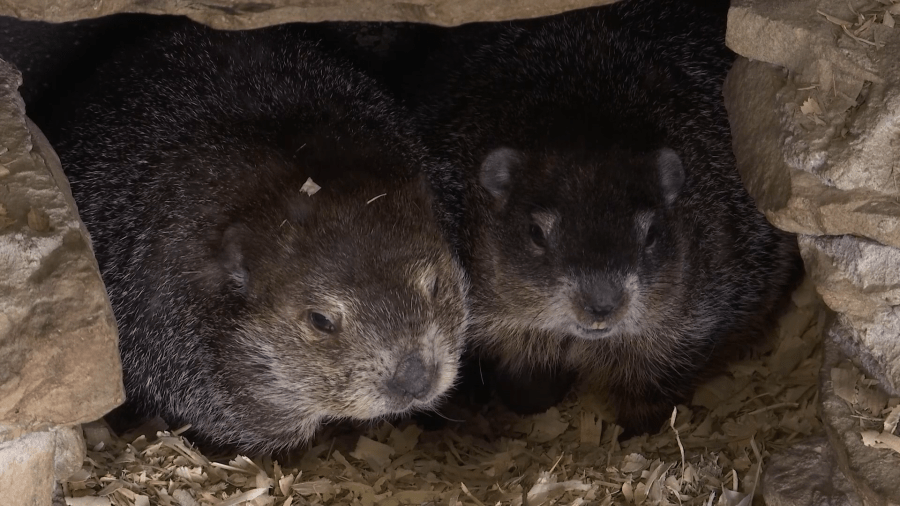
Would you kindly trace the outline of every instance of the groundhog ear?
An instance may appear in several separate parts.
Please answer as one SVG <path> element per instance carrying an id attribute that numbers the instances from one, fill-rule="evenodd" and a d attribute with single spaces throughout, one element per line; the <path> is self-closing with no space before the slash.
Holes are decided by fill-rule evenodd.
<path id="1" fill-rule="evenodd" d="M 219 259 L 223 269 L 228 279 L 232 281 L 242 293 L 246 293 L 248 288 L 249 278 L 249 272 L 246 265 L 245 248 L 244 249 L 245 238 L 249 236 L 249 231 L 245 225 L 241 224 L 232 224 L 225 231 L 223 235 L 221 249 Z"/>
<path id="2" fill-rule="evenodd" d="M 676 152 L 669 148 L 662 148 L 659 152 L 657 158 L 657 162 L 663 196 L 667 206 L 671 205 L 677 198 L 684 183 L 685 177 L 684 169 L 680 158 Z"/>
<path id="3" fill-rule="evenodd" d="M 511 183 L 511 173 L 513 169 L 521 163 L 522 156 L 519 151 L 509 148 L 504 147 L 493 150 L 486 156 L 481 165 L 480 176 L 480 184 L 496 198 L 501 201 L 505 201 L 509 194 Z"/>

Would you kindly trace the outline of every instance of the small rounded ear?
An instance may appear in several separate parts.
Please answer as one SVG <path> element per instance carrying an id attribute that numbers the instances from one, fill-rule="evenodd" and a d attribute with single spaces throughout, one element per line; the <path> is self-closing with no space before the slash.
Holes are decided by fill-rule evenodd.
<path id="1" fill-rule="evenodd" d="M 669 148 L 663 148 L 658 152 L 657 163 L 661 187 L 664 199 L 667 205 L 671 205 L 677 198 L 685 181 L 685 175 L 683 165 L 680 158 L 676 152 Z"/>
<path id="2" fill-rule="evenodd" d="M 222 238 L 221 250 L 219 259 L 227 277 L 235 283 L 241 292 L 246 294 L 249 283 L 249 272 L 246 264 L 245 249 L 244 251 L 245 238 L 249 236 L 249 231 L 245 225 L 241 224 L 232 224 L 225 231 Z"/>
<path id="3" fill-rule="evenodd" d="M 493 150 L 486 156 L 481 165 L 479 181 L 481 185 L 499 201 L 504 202 L 509 195 L 511 183 L 511 171 L 522 162 L 522 154 L 518 151 L 511 148 L 502 147 Z"/>

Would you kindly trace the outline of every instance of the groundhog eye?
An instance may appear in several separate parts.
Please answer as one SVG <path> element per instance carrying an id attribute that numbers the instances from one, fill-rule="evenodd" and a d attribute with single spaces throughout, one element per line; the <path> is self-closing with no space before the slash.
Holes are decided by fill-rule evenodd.
<path id="1" fill-rule="evenodd" d="M 546 242 L 546 238 L 543 231 L 540 226 L 532 223 L 529 227 L 529 231 L 531 238 L 535 245 L 541 248 L 545 248 L 547 244 Z"/>
<path id="2" fill-rule="evenodd" d="M 645 246 L 650 247 L 656 243 L 660 236 L 660 226 L 654 222 L 648 229 L 645 239 Z"/>
<path id="3" fill-rule="evenodd" d="M 438 295 L 439 289 L 439 282 L 437 278 L 435 278 L 432 282 L 430 295 L 432 299 L 436 299 Z"/>
<path id="4" fill-rule="evenodd" d="M 326 316 L 322 314 L 317 312 L 311 311 L 309 314 L 309 320 L 311 324 L 318 330 L 327 333 L 333 333 L 335 330 L 335 326 L 333 322 Z"/>

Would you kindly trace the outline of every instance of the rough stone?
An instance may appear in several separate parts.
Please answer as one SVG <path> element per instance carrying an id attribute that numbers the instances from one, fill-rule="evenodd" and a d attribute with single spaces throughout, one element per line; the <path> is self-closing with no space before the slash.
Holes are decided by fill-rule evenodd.
<path id="1" fill-rule="evenodd" d="M 57 481 L 66 479 L 81 468 L 85 455 L 85 449 L 80 427 L 74 427 L 60 427 L 45 431 L 27 433 L 11 440 L 0 442 L 0 491 L 2 491 L 2 504 L 30 506 L 50 505 Z M 10 434 L 6 428 L 0 427 L 0 434 Z"/>
<path id="2" fill-rule="evenodd" d="M 115 323 L 91 248 L 87 233 L 77 216 L 74 203 L 58 159 L 46 139 L 24 115 L 24 105 L 16 90 L 22 78 L 11 66 L 0 60 L 0 293 L 5 294 L 0 300 L 0 423 L 26 430 L 40 430 L 50 426 L 71 425 L 97 419 L 124 399 Z"/>
<path id="3" fill-rule="evenodd" d="M 767 506 L 864 506 L 850 483 L 839 467 L 833 450 L 826 437 L 817 437 L 795 444 L 790 448 L 774 455 L 768 460 L 762 482 L 763 498 Z"/>
<path id="4" fill-rule="evenodd" d="M 872 321 L 880 313 L 900 304 L 900 249 L 887 246 L 867 239 L 844 235 L 840 236 L 800 236 L 798 241 L 808 274 L 813 278 L 823 299 L 831 309 L 844 313 L 858 321 Z"/>
<path id="5" fill-rule="evenodd" d="M 840 350 L 841 344 L 833 337 L 848 332 L 842 320 L 835 318 L 826 330 L 825 347 L 825 357 L 820 380 L 820 411 L 825 429 L 836 455 L 839 467 L 850 482 L 863 503 L 867 505 L 887 506 L 900 504 L 900 489 L 897 485 L 900 481 L 900 454 L 888 449 L 871 448 L 863 444 L 861 433 L 864 429 L 861 425 L 862 420 L 855 415 L 847 402 L 835 394 L 831 380 L 831 369 L 846 358 Z"/>
<path id="6" fill-rule="evenodd" d="M 0 443 L 0 488 L 3 492 L 4 503 L 26 506 L 44 506 L 50 504 L 55 481 L 53 463 L 56 436 L 51 432 L 36 432 L 26 434 L 16 439 Z"/>
<path id="7" fill-rule="evenodd" d="M 729 14 L 727 40 L 732 49 L 759 62 L 740 57 L 728 77 L 724 92 L 734 137 L 734 148 L 739 170 L 760 208 L 777 227 L 799 233 L 818 235 L 858 234 L 900 248 L 900 174 L 895 171 L 894 162 L 900 155 L 900 86 L 900 30 L 872 22 L 872 33 L 861 32 L 875 46 L 858 41 L 817 11 L 841 18 L 855 20 L 846 3 L 835 0 L 782 2 L 775 0 L 741 0 L 734 3 Z M 878 11 L 873 11 L 876 21 L 881 19 Z"/>
<path id="8" fill-rule="evenodd" d="M 84 461 L 85 449 L 80 426 L 59 427 L 46 431 L 26 433 L 13 439 L 0 442 L 0 488 L 3 492 L 3 504 L 44 506 L 50 504 L 58 481 L 66 479 L 80 469 Z M 0 434 L 10 434 L 9 428 L 0 426 Z"/>
<path id="9" fill-rule="evenodd" d="M 782 0 L 733 0 L 728 15 L 727 45 L 737 53 L 752 59 L 777 64 L 801 75 L 803 79 L 818 83 L 822 91 L 831 93 L 833 85 L 840 92 L 852 97 L 859 93 L 863 81 L 883 82 L 884 78 L 866 55 L 866 45 L 846 37 L 840 27 L 826 18 L 822 13 L 828 14 L 837 19 L 850 20 L 848 27 L 858 18 L 843 0 L 806 0 L 786 2 Z M 878 29 L 880 37 L 890 37 L 890 30 Z"/>
<path id="10" fill-rule="evenodd" d="M 60 427 L 52 430 L 55 437 L 55 449 L 53 467 L 54 478 L 58 481 L 67 479 L 82 468 L 86 454 L 85 442 L 80 426 L 71 426 L 69 427 Z"/>
<path id="11" fill-rule="evenodd" d="M 900 395 L 900 330 L 900 249 L 882 245 L 873 241 L 850 236 L 826 237 L 800 236 L 799 243 L 808 274 L 813 279 L 822 298 L 830 308 L 841 313 L 838 317 L 841 325 L 833 329 L 832 337 L 844 353 L 856 358 L 869 375 L 879 380 L 885 389 L 894 395 Z"/>
<path id="12" fill-rule="evenodd" d="M 877 380 L 883 389 L 892 395 L 900 396 L 900 347 L 897 342 L 900 331 L 900 308 L 896 308 L 878 314 L 872 322 L 855 322 L 845 314 L 837 314 L 835 323 L 829 331 L 828 337 L 841 352 L 853 358 L 867 374 L 868 376 Z"/>
<path id="13" fill-rule="evenodd" d="M 230 0 L 207 0 L 200 2 L 185 2 L 178 0 L 11 0 L 0 3 L 0 15 L 11 16 L 26 19 L 58 22 L 97 17 L 120 12 L 132 12 L 185 15 L 197 21 L 222 29 L 247 29 L 282 23 L 302 21 L 315 22 L 328 20 L 367 21 L 399 21 L 422 22 L 448 26 L 477 21 L 493 21 L 544 16 L 580 8 L 611 3 L 616 0 L 518 0 L 514 2 L 485 2 L 478 0 L 360 0 L 346 1 L 268 0 L 249 2 L 234 2 Z"/>

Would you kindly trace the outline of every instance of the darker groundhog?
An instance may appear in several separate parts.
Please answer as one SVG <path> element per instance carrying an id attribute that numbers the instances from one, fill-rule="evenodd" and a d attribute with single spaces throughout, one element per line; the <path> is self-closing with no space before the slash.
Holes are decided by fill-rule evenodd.
<path id="1" fill-rule="evenodd" d="M 460 229 L 459 253 L 471 275 L 472 323 L 469 330 L 474 361 L 496 364 L 499 390 L 506 403 L 520 412 L 541 411 L 560 398 L 575 375 L 590 385 L 603 384 L 626 435 L 657 430 L 674 405 L 688 400 L 698 382 L 717 370 L 739 349 L 760 342 L 774 312 L 802 273 L 795 238 L 772 227 L 754 205 L 736 171 L 727 119 L 720 94 L 729 55 L 716 32 L 700 30 L 687 36 L 706 16 L 681 2 L 632 1 L 533 21 L 509 23 L 497 37 L 469 55 L 461 68 L 447 70 L 443 83 L 417 96 L 422 124 L 430 143 L 455 167 L 432 174 L 447 208 L 455 211 Z M 633 20 L 687 27 L 685 33 L 632 29 Z M 706 44 L 722 47 L 705 55 L 695 49 Z"/>
<path id="2" fill-rule="evenodd" d="M 307 440 L 323 421 L 345 418 L 366 419 L 430 408 L 454 382 L 466 323 L 465 280 L 437 224 L 428 187 L 420 172 L 431 163 L 401 111 L 367 78 L 303 40 L 296 26 L 245 32 L 221 32 L 178 20 L 102 65 L 84 87 L 62 99 L 45 126 L 57 148 L 82 216 L 89 230 L 118 323 L 128 407 L 144 415 L 160 415 L 171 425 L 191 424 L 193 435 L 201 441 L 255 453 L 291 448 Z M 315 192 L 308 178 L 322 188 Z"/>

